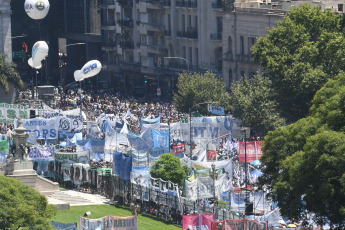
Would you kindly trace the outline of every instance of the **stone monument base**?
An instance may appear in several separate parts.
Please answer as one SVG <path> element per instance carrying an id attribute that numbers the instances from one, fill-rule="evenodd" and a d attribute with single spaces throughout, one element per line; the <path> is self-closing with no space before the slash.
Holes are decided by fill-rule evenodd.
<path id="1" fill-rule="evenodd" d="M 48 195 L 54 192 L 59 189 L 59 184 L 56 182 L 54 182 L 37 175 L 35 171 L 33 169 L 33 164 L 31 160 L 13 159 L 11 161 L 6 164 L 5 171 L 5 175 L 20 180 L 22 183 L 27 185 L 33 188 L 38 190 L 41 194 Z"/>

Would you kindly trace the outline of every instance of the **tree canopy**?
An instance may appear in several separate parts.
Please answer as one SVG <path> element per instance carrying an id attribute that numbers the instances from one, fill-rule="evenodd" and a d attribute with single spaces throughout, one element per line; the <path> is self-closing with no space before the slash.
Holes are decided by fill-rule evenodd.
<path id="1" fill-rule="evenodd" d="M 23 89 L 24 85 L 23 81 L 22 81 L 20 76 L 16 69 L 16 64 L 12 62 L 10 63 L 6 62 L 6 56 L 3 52 L 1 55 L 0 53 L 0 87 L 7 93 L 9 93 L 10 88 L 9 83 L 13 83 L 14 85 L 20 89 Z"/>
<path id="2" fill-rule="evenodd" d="M 173 153 L 164 153 L 166 154 L 162 154 L 158 161 L 157 161 L 151 166 L 150 175 L 155 178 L 160 178 L 163 180 L 168 181 L 168 180 L 174 183 L 178 183 L 180 187 L 181 186 L 190 170 L 188 166 L 184 164 L 182 166 L 180 159 L 172 154 Z"/>
<path id="3" fill-rule="evenodd" d="M 174 104 L 178 111 L 187 113 L 193 106 L 193 111 L 198 110 L 200 113 L 205 114 L 207 113 L 207 107 L 206 103 L 199 106 L 194 106 L 199 103 L 210 102 L 220 102 L 213 105 L 223 106 L 226 110 L 228 107 L 229 99 L 229 95 L 227 91 L 224 83 L 221 79 L 216 77 L 212 72 L 206 72 L 205 74 L 195 73 L 192 74 L 185 72 L 179 75 L 179 79 L 177 84 L 178 92 L 174 94 Z"/>
<path id="4" fill-rule="evenodd" d="M 247 80 L 243 78 L 238 82 L 232 83 L 230 91 L 231 91 L 230 98 L 230 109 L 232 114 L 237 118 L 242 120 L 242 125 L 244 126 L 251 127 L 251 129 L 255 130 L 257 136 L 265 136 L 269 130 L 273 130 L 283 125 L 285 121 L 280 116 L 277 110 L 277 105 L 274 99 L 273 91 L 271 87 L 271 83 L 268 79 L 263 77 L 260 75 L 255 75 L 254 78 Z"/>
<path id="5" fill-rule="evenodd" d="M 328 10 L 322 11 L 320 7 L 313 7 L 308 4 L 304 4 L 300 7 L 292 8 L 288 15 L 281 21 L 277 23 L 277 27 L 268 30 L 267 36 L 260 37 L 252 48 L 254 60 L 258 61 L 264 68 L 266 77 L 272 81 L 272 87 L 276 94 L 276 99 L 283 116 L 289 121 L 295 121 L 308 115 L 308 110 L 315 94 L 328 80 L 333 78 L 339 73 L 345 69 L 345 40 L 343 32 L 344 27 L 343 22 L 344 17 L 336 14 Z"/>
<path id="6" fill-rule="evenodd" d="M 2 229 L 39 229 L 43 230 L 52 229 L 56 229 L 50 224 L 50 220 L 56 213 L 56 209 L 53 205 L 49 205 L 46 198 L 33 188 L 23 184 L 16 179 L 0 175 L 0 225 Z"/>
<path id="7" fill-rule="evenodd" d="M 278 202 L 282 215 L 286 216 L 293 219 L 300 219 L 302 212 L 306 213 L 311 212 L 315 214 L 314 219 L 321 225 L 328 222 L 340 229 L 344 229 L 345 225 L 345 125 L 345 74 L 341 73 L 324 85 L 316 94 L 312 102 L 312 106 L 310 110 L 310 116 L 299 120 L 295 123 L 286 127 L 283 127 L 271 132 L 266 136 L 261 160 L 265 162 L 266 167 L 263 171 L 264 175 L 259 182 L 266 184 L 271 190 L 271 197 Z"/>

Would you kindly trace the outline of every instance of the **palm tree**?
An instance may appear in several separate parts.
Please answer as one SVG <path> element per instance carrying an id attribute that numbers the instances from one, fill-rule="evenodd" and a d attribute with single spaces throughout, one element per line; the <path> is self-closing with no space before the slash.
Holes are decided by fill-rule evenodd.
<path id="1" fill-rule="evenodd" d="M 17 66 L 15 63 L 11 62 L 6 62 L 6 57 L 8 56 L 4 53 L 0 54 L 0 87 L 4 90 L 6 94 L 8 94 L 10 90 L 10 84 L 8 83 L 12 83 L 16 88 L 23 89 L 24 85 L 23 81 L 21 79 L 20 75 L 17 71 Z"/>

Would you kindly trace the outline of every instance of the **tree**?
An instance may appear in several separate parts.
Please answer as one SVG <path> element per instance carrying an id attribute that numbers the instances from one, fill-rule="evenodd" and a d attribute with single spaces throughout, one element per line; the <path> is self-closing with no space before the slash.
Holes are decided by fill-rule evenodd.
<path id="1" fill-rule="evenodd" d="M 283 116 L 289 121 L 295 121 L 308 115 L 308 110 L 311 106 L 311 102 L 315 94 L 328 80 L 333 78 L 339 73 L 345 69 L 345 63 L 343 60 L 345 53 L 345 40 L 343 32 L 343 16 L 338 15 L 328 10 L 322 11 L 320 7 L 313 7 L 307 4 L 305 4 L 300 7 L 292 8 L 288 15 L 281 21 L 277 23 L 277 27 L 268 30 L 267 36 L 259 38 L 252 49 L 254 60 L 258 61 L 265 70 L 265 76 L 272 81 L 272 87 L 277 95 L 276 99 Z"/>
<path id="2" fill-rule="evenodd" d="M 223 106 L 226 110 L 228 107 L 229 99 L 229 95 L 226 90 L 224 83 L 221 79 L 216 77 L 212 72 L 206 72 L 205 74 L 195 73 L 192 74 L 185 72 L 180 74 L 178 83 L 177 84 L 178 92 L 174 96 L 174 104 L 178 111 L 187 113 L 192 106 L 201 103 L 215 101 L 219 102 L 218 106 Z M 200 113 L 205 114 L 207 113 L 207 106 L 205 103 L 204 105 L 196 106 L 193 109 L 194 111 L 198 109 Z"/>
<path id="3" fill-rule="evenodd" d="M 48 229 L 56 229 L 50 224 L 50 220 L 56 213 L 56 209 L 53 205 L 49 205 L 46 198 L 33 188 L 23 184 L 16 179 L 0 175 L 0 225 L 2 229 L 39 229 L 43 230 Z"/>
<path id="4" fill-rule="evenodd" d="M 242 125 L 245 126 L 250 127 L 254 130 L 256 130 L 256 135 L 262 137 L 266 135 L 268 131 L 273 130 L 283 125 L 285 121 L 280 116 L 277 110 L 277 105 L 274 99 L 274 96 L 270 81 L 260 75 L 256 75 L 254 78 L 247 80 L 242 78 L 240 82 L 236 82 L 231 85 L 230 104 L 231 113 L 237 118 L 242 120 Z"/>
<path id="5" fill-rule="evenodd" d="M 1 55 L 0 53 L 0 85 L 6 93 L 9 93 L 10 88 L 9 83 L 13 83 L 14 85 L 20 89 L 23 89 L 24 85 L 19 74 L 16 70 L 16 64 L 12 62 L 10 63 L 6 62 L 6 54 L 2 53 Z"/>
<path id="6" fill-rule="evenodd" d="M 310 116 L 299 120 L 295 123 L 289 126 L 280 128 L 271 132 L 266 136 L 261 160 L 265 162 L 266 168 L 263 170 L 264 174 L 260 181 L 261 185 L 266 184 L 269 188 L 272 199 L 278 202 L 282 215 L 292 219 L 300 219 L 302 212 L 306 213 L 311 212 L 315 214 L 314 218 L 320 226 L 327 222 L 339 229 L 344 229 L 345 225 L 345 135 L 345 74 L 341 73 L 332 80 L 329 80 L 316 94 L 312 102 L 312 106 L 310 110 Z"/>
<path id="7" fill-rule="evenodd" d="M 164 153 L 166 154 L 162 154 L 158 161 L 157 161 L 151 166 L 150 175 L 155 178 L 161 178 L 161 179 L 166 181 L 170 181 L 174 183 L 178 183 L 180 187 L 181 186 L 190 170 L 188 166 L 184 164 L 182 166 L 180 159 L 172 154 L 173 153 Z"/>

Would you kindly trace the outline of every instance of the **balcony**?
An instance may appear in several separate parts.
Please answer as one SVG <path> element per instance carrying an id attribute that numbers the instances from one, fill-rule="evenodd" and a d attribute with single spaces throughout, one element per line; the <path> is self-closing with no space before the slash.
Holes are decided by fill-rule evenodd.
<path id="1" fill-rule="evenodd" d="M 118 23 L 121 27 L 132 28 L 134 27 L 133 22 L 133 20 L 131 19 L 121 19 L 123 20 L 118 20 Z"/>
<path id="2" fill-rule="evenodd" d="M 214 33 L 210 34 L 210 39 L 213 40 L 222 40 L 222 33 Z"/>
<path id="3" fill-rule="evenodd" d="M 147 45 L 148 49 L 149 54 L 150 53 L 163 54 L 168 55 L 168 48 L 167 50 L 166 46 L 159 44 L 152 43 L 148 43 Z"/>
<path id="4" fill-rule="evenodd" d="M 119 44 L 121 48 L 126 49 L 134 49 L 134 42 L 132 41 L 120 41 Z"/>
<path id="5" fill-rule="evenodd" d="M 117 0 L 117 1 L 119 4 L 120 5 L 123 7 L 133 7 L 133 1 L 131 0 Z"/>
<path id="6" fill-rule="evenodd" d="M 116 47 L 117 43 L 113 40 L 111 39 L 106 40 L 108 39 L 106 39 L 102 41 L 102 45 L 103 47 L 116 49 Z"/>
<path id="7" fill-rule="evenodd" d="M 140 2 L 144 2 L 148 4 L 147 5 L 146 7 L 152 9 L 163 9 L 165 5 L 165 1 L 163 0 L 140 0 Z"/>
<path id="8" fill-rule="evenodd" d="M 101 5 L 109 5 L 107 6 L 111 5 L 115 5 L 115 2 L 117 1 L 113 0 L 102 0 L 101 3 Z"/>
<path id="9" fill-rule="evenodd" d="M 120 69 L 125 71 L 140 72 L 141 72 L 141 65 L 140 63 L 136 63 L 128 61 L 124 61 L 120 63 Z"/>
<path id="10" fill-rule="evenodd" d="M 215 2 L 213 2 L 212 5 L 212 9 L 223 9 L 224 7 L 223 3 L 219 1 Z"/>
<path id="11" fill-rule="evenodd" d="M 177 37 L 183 38 L 194 39 L 198 39 L 198 35 L 197 31 L 192 31 L 188 32 L 182 31 L 177 31 Z"/>
<path id="12" fill-rule="evenodd" d="M 140 24 L 142 28 L 143 29 L 149 31 L 159 32 L 164 33 L 165 31 L 165 27 L 164 25 L 160 23 L 148 22 L 141 22 L 141 24 Z"/>
<path id="13" fill-rule="evenodd" d="M 224 56 L 223 60 L 228 61 L 234 61 L 233 53 L 229 51 L 225 53 Z"/>
<path id="14" fill-rule="evenodd" d="M 176 0 L 176 7 L 180 7 L 193 8 L 197 8 L 197 1 L 185 0 Z"/>
<path id="15" fill-rule="evenodd" d="M 101 24 L 102 22 L 102 26 L 116 26 L 116 21 L 114 20 L 102 20 Z"/>
<path id="16" fill-rule="evenodd" d="M 252 61 L 253 56 L 250 54 L 251 55 L 240 54 L 236 54 L 236 59 L 238 62 L 247 63 L 254 63 L 253 59 Z"/>

